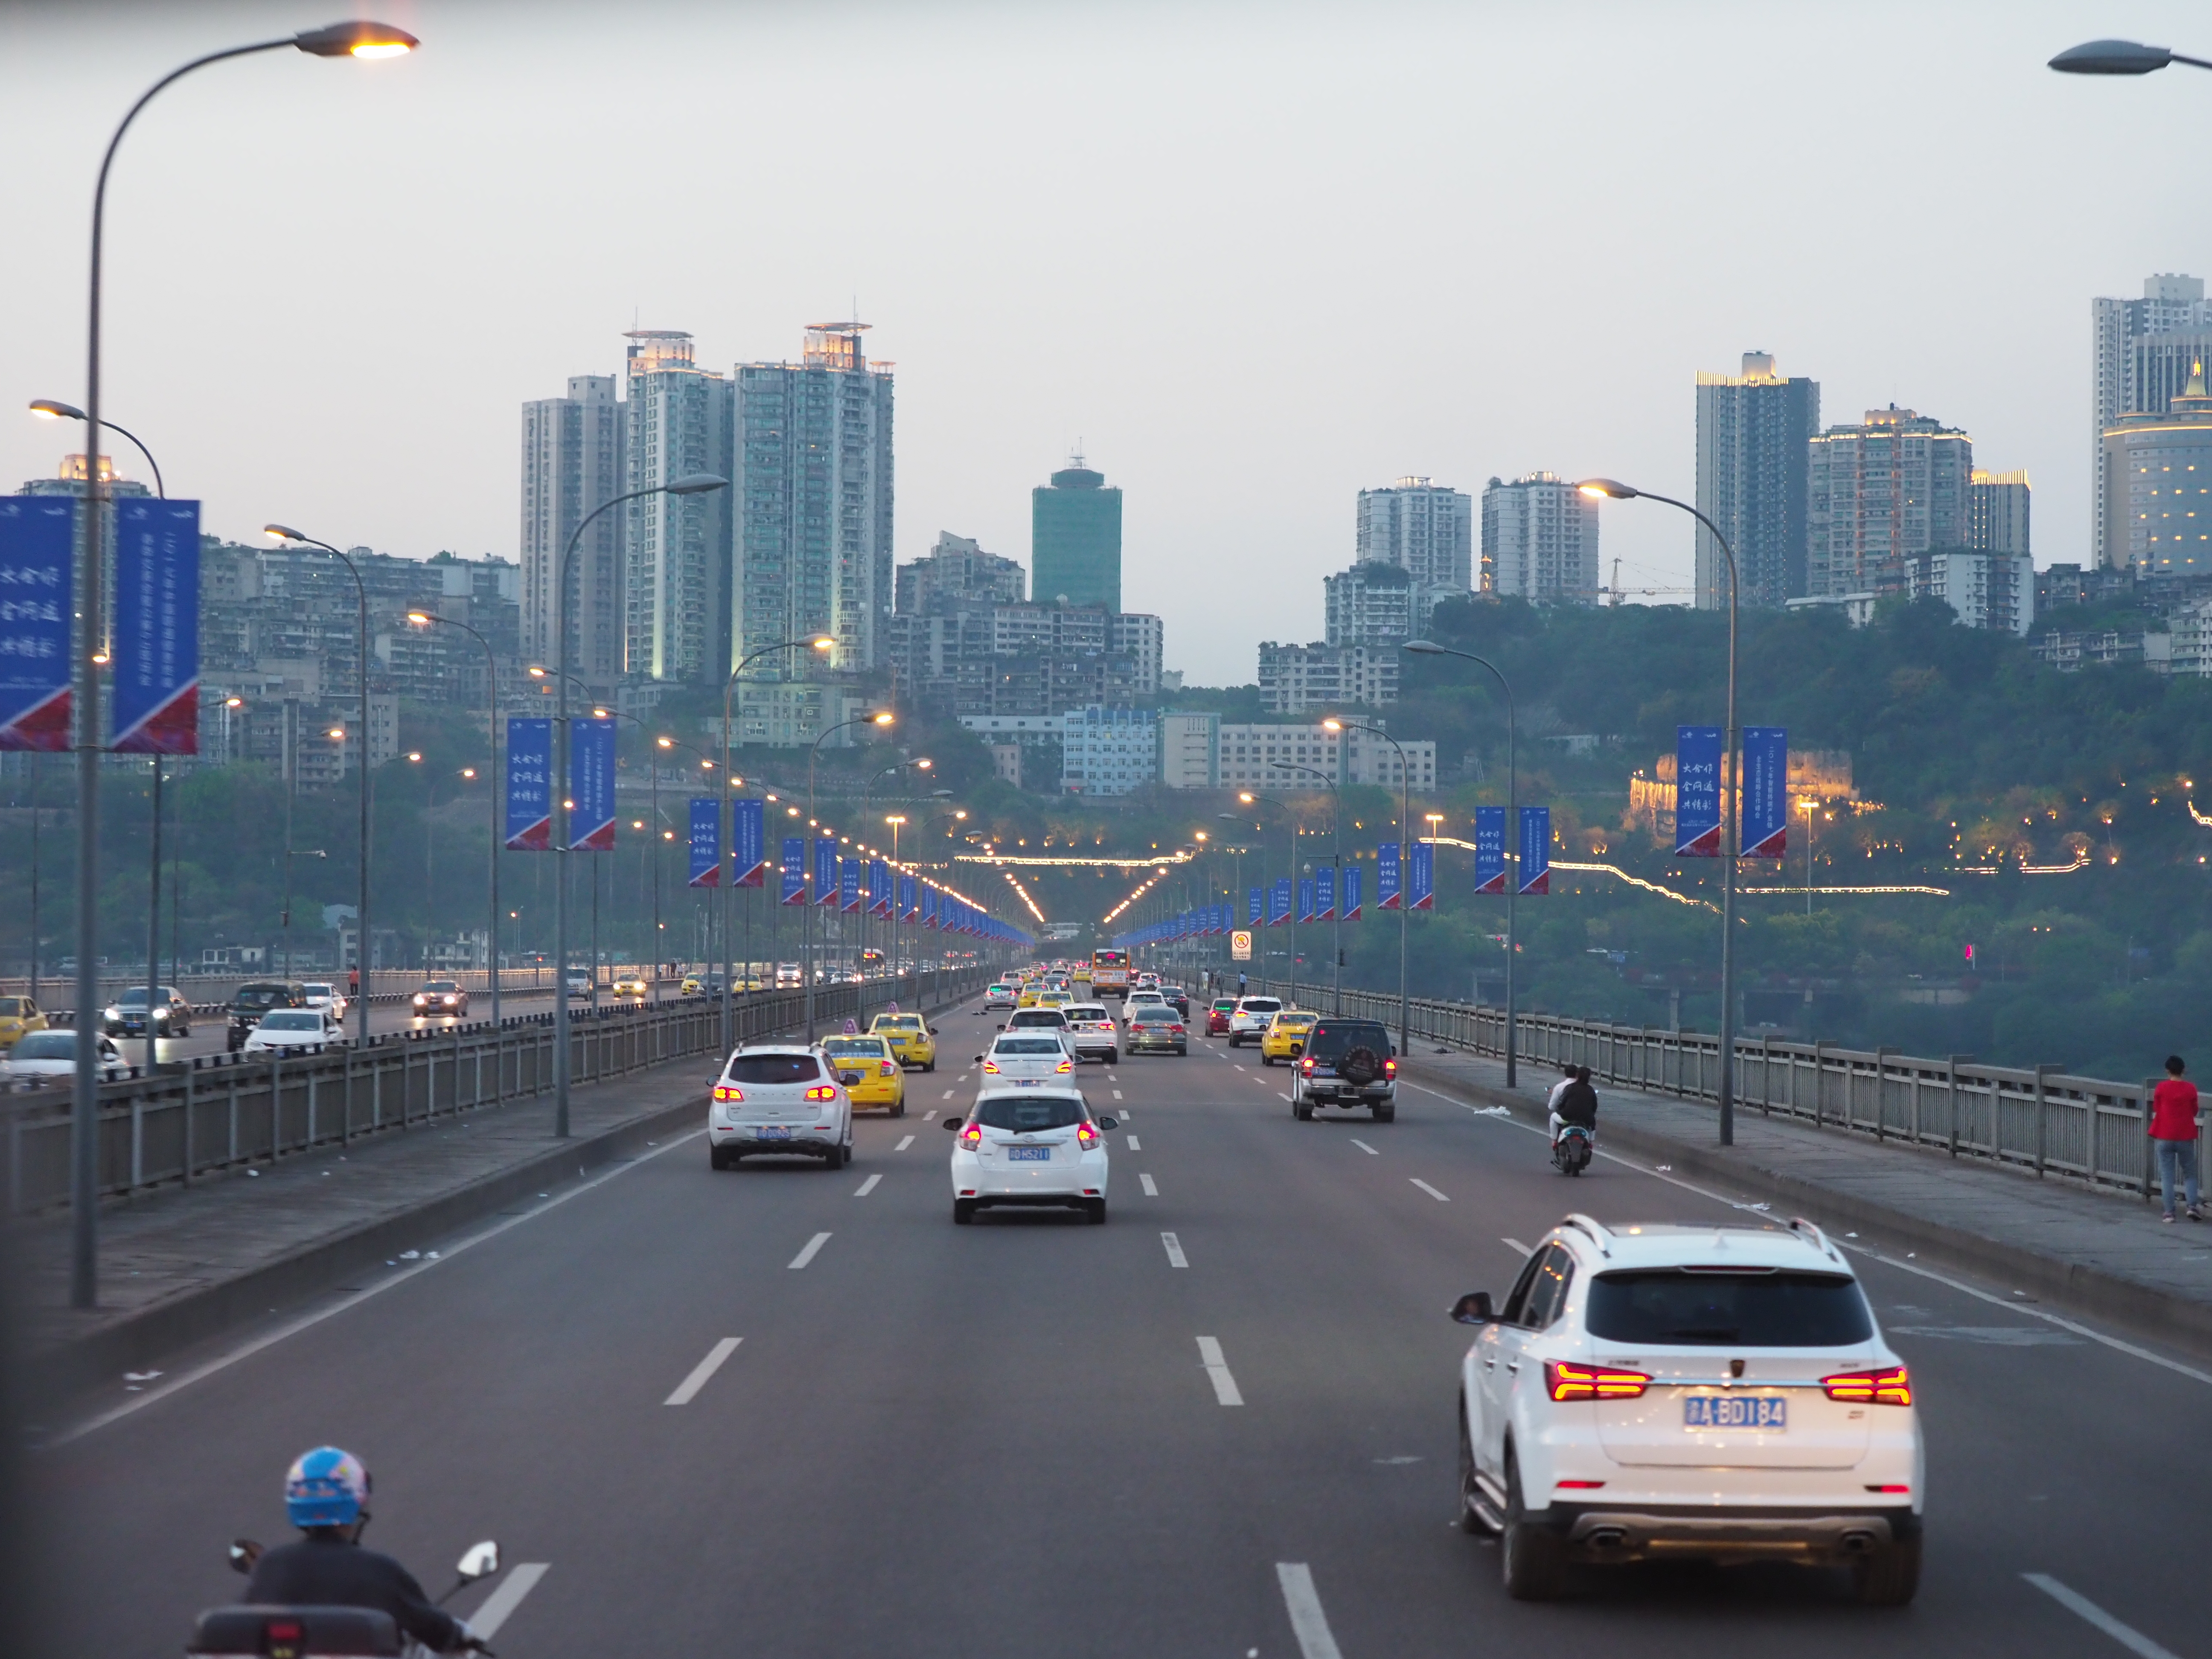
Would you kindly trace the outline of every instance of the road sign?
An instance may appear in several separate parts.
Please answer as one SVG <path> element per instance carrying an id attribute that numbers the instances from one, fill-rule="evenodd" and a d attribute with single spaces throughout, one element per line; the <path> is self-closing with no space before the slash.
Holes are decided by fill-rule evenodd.
<path id="1" fill-rule="evenodd" d="M 1231 960 L 1244 962 L 1253 960 L 1253 935 L 1249 930 L 1237 930 L 1231 934 Z"/>

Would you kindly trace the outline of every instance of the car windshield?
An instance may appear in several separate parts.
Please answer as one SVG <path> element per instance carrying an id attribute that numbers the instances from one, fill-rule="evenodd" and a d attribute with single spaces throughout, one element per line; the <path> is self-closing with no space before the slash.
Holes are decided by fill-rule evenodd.
<path id="1" fill-rule="evenodd" d="M 14 997 L 0 997 L 0 1017 L 20 1017 L 22 1013 L 23 999 Z"/>
<path id="2" fill-rule="evenodd" d="M 285 987 L 273 985 L 248 985 L 240 988 L 234 994 L 234 1004 L 245 1009 L 264 1008 L 289 1000 L 289 994 Z"/>
<path id="3" fill-rule="evenodd" d="M 1379 1058 L 1389 1058 L 1395 1053 L 1388 1030 L 1377 1022 L 1331 1020 L 1315 1025 L 1306 1052 L 1318 1059 L 1335 1058 L 1363 1047 L 1371 1051 Z"/>
<path id="4" fill-rule="evenodd" d="M 838 1055 L 864 1056 L 878 1059 L 888 1057 L 888 1046 L 883 1039 L 863 1036 L 842 1036 L 828 1039 L 823 1045 L 825 1052 L 834 1056 Z"/>
<path id="5" fill-rule="evenodd" d="M 260 1030 L 265 1031 L 320 1031 L 323 1028 L 322 1015 L 312 1010 L 281 1011 L 270 1012 L 261 1023 Z"/>
<path id="6" fill-rule="evenodd" d="M 1017 1055 L 1055 1056 L 1063 1054 L 1064 1051 L 1057 1040 L 1048 1036 L 1020 1037 L 1000 1037 L 994 1045 L 993 1053 L 997 1055 Z"/>
<path id="7" fill-rule="evenodd" d="M 976 1103 L 973 1121 L 991 1128 L 1018 1133 L 1071 1127 L 1085 1121 L 1087 1115 L 1081 1099 L 1066 1096 L 1003 1095 L 987 1098 Z"/>
<path id="8" fill-rule="evenodd" d="M 147 999 L 146 988 L 143 986 L 125 989 L 116 1000 L 116 1006 L 125 1007 L 145 1006 Z M 165 1002 L 176 998 L 177 994 L 172 987 L 159 987 L 156 993 L 158 998 Z"/>
<path id="9" fill-rule="evenodd" d="M 453 993 L 459 990 L 457 983 L 449 980 L 444 981 L 433 981 L 425 982 L 422 988 L 425 993 Z"/>
<path id="10" fill-rule="evenodd" d="M 12 1057 L 17 1060 L 69 1060 L 74 1057 L 76 1040 L 75 1031 L 32 1032 L 21 1038 L 12 1050 Z"/>
<path id="11" fill-rule="evenodd" d="M 1239 1006 L 1243 1012 L 1257 1014 L 1272 1014 L 1279 1011 L 1282 1006 L 1279 1000 L 1270 998 L 1246 998 Z"/>
<path id="12" fill-rule="evenodd" d="M 1873 1324 L 1857 1281 L 1847 1274 L 1804 1272 L 1744 1273 L 1690 1267 L 1604 1273 L 1592 1279 L 1586 1318 L 1591 1334 L 1609 1340 L 1640 1345 L 1718 1346 L 1759 1347 L 1827 1347 L 1855 1346 L 1869 1339 Z"/>
<path id="13" fill-rule="evenodd" d="M 760 1053 L 733 1055 L 726 1071 L 726 1080 L 733 1084 L 756 1085 L 811 1084 L 822 1077 L 820 1064 L 811 1054 Z"/>

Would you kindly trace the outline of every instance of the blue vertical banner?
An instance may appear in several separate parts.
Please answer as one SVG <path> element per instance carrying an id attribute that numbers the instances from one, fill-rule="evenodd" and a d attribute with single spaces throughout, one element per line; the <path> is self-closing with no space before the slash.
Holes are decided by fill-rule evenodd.
<path id="1" fill-rule="evenodd" d="M 835 904 L 839 899 L 836 842 L 834 837 L 816 837 L 814 846 L 813 883 L 813 901 L 817 905 Z"/>
<path id="2" fill-rule="evenodd" d="M 1344 876 L 1344 889 L 1342 896 L 1343 920 L 1348 922 L 1359 921 L 1362 904 L 1363 871 L 1359 865 L 1354 864 L 1346 867 Z"/>
<path id="3" fill-rule="evenodd" d="M 611 852 L 616 845 L 616 722 L 611 719 L 578 718 L 571 720 L 569 768 L 570 808 L 568 820 L 571 851 Z"/>
<path id="4" fill-rule="evenodd" d="M 1474 892 L 1479 895 L 1504 894 L 1508 878 L 1505 844 L 1507 809 L 1503 806 L 1477 806 L 1474 814 Z"/>
<path id="5" fill-rule="evenodd" d="M 1279 927 L 1286 924 L 1290 919 L 1292 897 L 1292 884 L 1290 878 L 1285 877 L 1275 880 L 1272 899 L 1272 909 L 1267 926 Z"/>
<path id="6" fill-rule="evenodd" d="M 1410 908 L 1415 910 L 1429 910 L 1433 908 L 1434 896 L 1433 878 L 1434 842 L 1424 840 L 1412 844 L 1409 896 Z"/>
<path id="7" fill-rule="evenodd" d="M 1257 927 L 1262 925 L 1265 914 L 1265 892 L 1261 886 L 1255 886 L 1249 889 L 1247 897 L 1247 927 Z"/>
<path id="8" fill-rule="evenodd" d="M 925 885 L 921 894 L 921 922 L 923 927 L 936 928 L 939 926 L 939 893 L 934 886 Z"/>
<path id="9" fill-rule="evenodd" d="M 1298 915 L 1297 919 L 1301 926 L 1313 921 L 1316 900 L 1316 884 L 1314 878 L 1305 877 L 1299 879 L 1297 891 Z"/>
<path id="10" fill-rule="evenodd" d="M 547 718 L 509 718 L 506 749 L 506 848 L 516 851 L 549 851 L 551 846 L 552 721 Z"/>
<path id="11" fill-rule="evenodd" d="M 1389 842 L 1380 845 L 1377 850 L 1377 909 L 1384 911 L 1395 911 L 1400 908 L 1401 901 L 1401 848 L 1399 843 Z"/>
<path id="12" fill-rule="evenodd" d="M 689 804 L 690 887 L 710 888 L 720 885 L 721 861 L 720 800 L 710 798 L 690 798 Z"/>
<path id="13" fill-rule="evenodd" d="M 800 836 L 785 836 L 781 843 L 781 885 L 780 902 L 785 906 L 803 905 L 806 899 L 805 839 Z"/>
<path id="14" fill-rule="evenodd" d="M 1549 849 L 1551 836 L 1549 806 L 1523 806 L 1520 808 L 1519 843 L 1519 893 L 1525 895 L 1549 895 Z"/>
<path id="15" fill-rule="evenodd" d="M 1786 854 L 1789 822 L 1787 732 L 1783 727 L 1749 726 L 1743 728 L 1740 764 L 1742 780 L 1741 832 L 1738 841 L 1741 858 L 1783 860 Z"/>
<path id="16" fill-rule="evenodd" d="M 732 858 L 735 886 L 741 888 L 764 888 L 768 866 L 765 831 L 765 802 L 756 799 L 741 799 L 732 802 Z"/>
<path id="17" fill-rule="evenodd" d="M 1316 921 L 1328 921 L 1334 920 L 1336 906 L 1335 883 L 1335 867 L 1332 865 L 1319 866 L 1315 876 L 1316 890 L 1315 915 Z"/>
<path id="18" fill-rule="evenodd" d="M 71 746 L 73 577 L 74 503 L 69 497 L 0 496 L 0 750 L 64 753 Z"/>
<path id="19" fill-rule="evenodd" d="M 1679 726 L 1675 772 L 1676 857 L 1719 857 L 1721 836 L 1721 778 L 1723 734 L 1720 726 Z"/>
<path id="20" fill-rule="evenodd" d="M 199 502 L 140 497 L 117 502 L 117 546 L 112 663 L 113 693 L 113 750 L 125 753 L 190 755 L 198 752 Z"/>
<path id="21" fill-rule="evenodd" d="M 898 878 L 898 915 L 902 921 L 912 921 L 918 919 L 920 913 L 919 884 L 916 878 L 910 874 L 902 873 Z"/>
<path id="22" fill-rule="evenodd" d="M 875 916 L 888 919 L 892 916 L 893 890 L 890 869 L 887 861 L 877 860 L 872 861 L 869 867 L 869 882 L 871 900 L 870 911 Z"/>
<path id="23" fill-rule="evenodd" d="M 863 861 L 858 856 L 844 856 L 838 860 L 838 908 L 841 913 L 857 910 L 861 908 L 860 879 Z"/>

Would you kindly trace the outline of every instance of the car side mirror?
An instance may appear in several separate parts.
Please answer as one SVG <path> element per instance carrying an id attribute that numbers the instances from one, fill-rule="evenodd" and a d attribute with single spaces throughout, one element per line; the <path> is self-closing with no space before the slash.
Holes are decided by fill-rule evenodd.
<path id="1" fill-rule="evenodd" d="M 944 1121 L 944 1127 L 950 1132 L 958 1132 L 963 1126 L 963 1119 L 957 1115 L 946 1118 Z"/>
<path id="2" fill-rule="evenodd" d="M 973 1062 L 979 1064 L 982 1062 L 984 1059 L 983 1055 L 979 1054 L 972 1057 Z"/>
<path id="3" fill-rule="evenodd" d="M 457 1573 L 465 1583 L 497 1572 L 500 1563 L 499 1547 L 495 1540 L 487 1540 L 476 1544 L 465 1553 L 457 1565 Z"/>
<path id="4" fill-rule="evenodd" d="M 1098 1127 L 1106 1131 L 1113 1131 L 1118 1127 L 1118 1121 L 1110 1115 L 1100 1116 L 1097 1121 Z"/>
<path id="5" fill-rule="evenodd" d="M 1455 1322 L 1468 1325 L 1480 1326 L 1495 1322 L 1497 1316 L 1493 1310 L 1491 1296 L 1487 1291 L 1475 1291 L 1463 1296 L 1452 1306 L 1451 1316 Z"/>
<path id="6" fill-rule="evenodd" d="M 233 1540 L 227 1551 L 227 1560 L 232 1570 L 242 1575 L 251 1574 L 264 1547 L 256 1540 L 246 1538 Z"/>

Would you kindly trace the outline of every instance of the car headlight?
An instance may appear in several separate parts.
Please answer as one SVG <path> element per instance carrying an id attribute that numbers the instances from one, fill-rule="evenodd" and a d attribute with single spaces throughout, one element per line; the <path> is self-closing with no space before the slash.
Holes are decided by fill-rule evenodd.
<path id="1" fill-rule="evenodd" d="M 111 1006 L 104 1011 L 104 1018 L 112 1021 L 119 1021 L 122 1018 L 122 1012 L 118 1006 Z"/>

